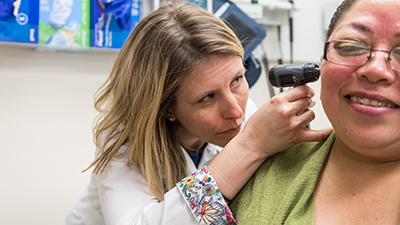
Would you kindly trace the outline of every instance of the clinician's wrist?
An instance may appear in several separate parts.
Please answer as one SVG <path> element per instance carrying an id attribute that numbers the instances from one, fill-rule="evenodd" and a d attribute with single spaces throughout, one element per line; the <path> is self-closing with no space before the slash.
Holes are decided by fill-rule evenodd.
<path id="1" fill-rule="evenodd" d="M 239 149 L 240 153 L 244 155 L 242 157 L 246 159 L 252 161 L 249 163 L 254 163 L 261 162 L 265 161 L 268 157 L 272 156 L 271 155 L 268 150 L 268 146 L 265 146 L 257 142 L 257 138 L 251 138 L 252 135 L 249 135 L 245 133 L 240 133 L 233 139 L 232 140 L 230 144 L 236 146 L 235 148 Z"/>

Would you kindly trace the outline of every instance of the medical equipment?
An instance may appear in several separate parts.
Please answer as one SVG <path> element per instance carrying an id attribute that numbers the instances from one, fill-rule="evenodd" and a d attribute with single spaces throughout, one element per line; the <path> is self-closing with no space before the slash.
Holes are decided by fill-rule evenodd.
<path id="1" fill-rule="evenodd" d="M 279 65 L 272 67 L 269 71 L 269 80 L 272 85 L 276 87 L 289 87 L 301 85 L 311 82 L 314 82 L 318 80 L 320 76 L 320 70 L 318 65 L 313 63 L 307 63 L 305 64 L 299 64 Z"/>
<path id="2" fill-rule="evenodd" d="M 261 73 L 261 66 L 258 60 L 253 53 L 254 49 L 261 43 L 266 36 L 266 29 L 260 24 L 251 18 L 235 5 L 235 4 L 228 0 L 213 0 L 213 7 L 214 15 L 220 18 L 226 22 L 232 29 L 236 34 L 241 41 L 244 49 L 244 54 L 243 61 L 247 70 L 245 75 L 250 88 L 252 87 L 259 77 Z"/>

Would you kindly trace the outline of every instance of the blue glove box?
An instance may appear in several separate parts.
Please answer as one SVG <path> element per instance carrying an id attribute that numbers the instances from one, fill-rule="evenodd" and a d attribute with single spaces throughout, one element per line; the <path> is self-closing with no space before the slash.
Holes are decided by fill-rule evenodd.
<path id="1" fill-rule="evenodd" d="M 140 0 L 92 0 L 91 5 L 91 46 L 101 48 L 114 48 L 118 49 L 121 48 L 125 41 L 140 19 Z"/>
<path id="2" fill-rule="evenodd" d="M 38 36 L 39 4 L 39 0 L 4 0 L 0 2 L 0 41 L 12 42 L 33 43 L 38 43 Z"/>

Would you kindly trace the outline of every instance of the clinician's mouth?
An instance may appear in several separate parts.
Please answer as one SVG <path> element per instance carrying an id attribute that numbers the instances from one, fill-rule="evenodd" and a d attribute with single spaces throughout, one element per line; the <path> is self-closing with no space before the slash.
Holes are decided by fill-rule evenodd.
<path id="1" fill-rule="evenodd" d="M 240 125 L 236 128 L 232 129 L 222 132 L 222 134 L 235 134 L 239 132 L 241 128 L 241 125 Z"/>
<path id="2" fill-rule="evenodd" d="M 399 106 L 395 104 L 373 100 L 367 98 L 363 98 L 354 96 L 349 96 L 349 95 L 345 97 L 349 98 L 352 102 L 356 103 L 369 106 L 379 107 L 394 108 L 398 108 Z"/>

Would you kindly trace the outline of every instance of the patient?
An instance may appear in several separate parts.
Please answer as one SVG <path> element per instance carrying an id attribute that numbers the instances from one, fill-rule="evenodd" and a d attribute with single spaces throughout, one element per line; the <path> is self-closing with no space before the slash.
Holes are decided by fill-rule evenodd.
<path id="1" fill-rule="evenodd" d="M 299 144 L 268 159 L 241 191 L 230 205 L 239 224 L 360 224 L 399 224 L 400 212 L 400 66 L 400 0 L 346 0 L 341 3 L 333 17 L 327 34 L 321 71 L 321 99 L 325 111 L 335 131 L 325 141 Z"/>

